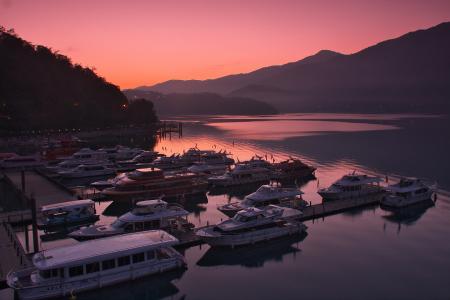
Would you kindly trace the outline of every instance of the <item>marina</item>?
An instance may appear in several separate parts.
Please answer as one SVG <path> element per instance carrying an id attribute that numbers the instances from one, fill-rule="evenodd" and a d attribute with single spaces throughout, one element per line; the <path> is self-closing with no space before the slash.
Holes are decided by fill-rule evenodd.
<path id="1" fill-rule="evenodd" d="M 375 174 L 365 169 L 347 165 L 331 176 L 325 176 L 331 172 L 326 166 L 325 170 L 315 161 L 311 161 L 303 156 L 297 156 L 300 160 L 315 167 L 316 179 L 294 180 L 267 178 L 269 184 L 265 186 L 260 183 L 253 185 L 243 181 L 236 187 L 228 187 L 221 192 L 214 192 L 216 187 L 208 187 L 205 197 L 172 198 L 167 205 L 175 204 L 185 208 L 186 221 L 193 225 L 182 230 L 179 225 L 173 225 L 173 231 L 168 231 L 180 241 L 174 246 L 186 256 L 188 267 L 187 274 L 192 266 L 190 262 L 190 253 L 199 251 L 203 253 L 207 248 L 207 256 L 223 260 L 213 253 L 221 253 L 225 250 L 214 249 L 205 244 L 207 240 L 196 233 L 228 220 L 228 214 L 220 211 L 219 207 L 224 204 L 236 207 L 236 211 L 247 208 L 238 206 L 245 203 L 246 197 L 255 197 L 267 205 L 273 202 L 271 194 L 279 192 L 279 198 L 287 200 L 298 197 L 301 205 L 286 201 L 280 201 L 282 210 L 292 209 L 301 212 L 289 222 L 291 230 L 281 233 L 272 236 L 277 238 L 273 240 L 267 235 L 260 235 L 261 241 L 255 236 L 249 239 L 251 245 L 248 251 L 262 251 L 261 248 L 284 244 L 284 240 L 308 241 L 314 233 L 310 231 L 317 227 L 327 226 L 328 219 L 332 220 L 361 212 L 378 212 L 380 203 L 386 196 L 386 192 L 360 194 L 354 193 L 337 200 L 323 199 L 318 192 L 347 176 L 367 174 L 371 178 L 382 178 L 375 186 L 384 188 L 398 182 L 401 178 L 395 175 Z M 89 177 L 92 184 L 96 179 L 97 184 L 91 186 L 86 180 L 70 179 L 63 179 L 43 169 L 37 171 L 29 170 L 24 173 L 24 189 L 22 189 L 22 171 L 6 171 L 3 179 L 11 183 L 14 189 L 27 207 L 32 194 L 36 201 L 38 219 L 42 219 L 40 208 L 44 206 L 53 207 L 58 203 L 76 200 L 92 193 L 103 195 L 95 200 L 95 210 L 101 219 L 93 226 L 89 225 L 84 228 L 100 232 L 97 228 L 106 228 L 124 216 L 134 207 L 143 210 L 136 215 L 144 216 L 148 205 L 157 204 L 156 200 L 129 197 L 133 201 L 112 200 L 102 193 L 103 185 L 108 189 L 107 185 L 114 186 L 121 181 L 131 183 L 147 171 L 147 183 L 161 177 L 157 169 L 143 169 L 139 171 L 128 171 L 125 176 L 121 175 L 98 180 L 98 177 Z M 11 244 L 13 249 L 16 244 L 19 250 L 5 252 L 0 261 L 1 266 L 6 265 L 12 268 L 30 266 L 33 249 L 33 220 L 30 208 L 2 214 L 2 218 L 12 231 L 17 242 Z M 266 160 L 262 157 L 258 162 L 254 157 L 255 148 L 246 142 L 237 145 L 236 141 L 229 143 L 217 140 L 210 140 L 199 149 L 215 149 L 218 143 L 225 143 L 220 146 L 227 149 L 238 164 L 245 163 L 245 158 L 257 168 L 263 168 Z M 39 249 L 44 251 L 86 242 L 77 242 L 70 238 L 70 231 L 56 233 L 38 229 Z M 153 149 L 165 155 L 178 151 L 183 154 L 183 147 L 179 150 L 167 148 L 176 145 L 188 148 L 193 142 L 190 137 L 193 129 L 185 125 L 185 136 L 179 140 L 163 140 Z M 292 160 L 292 152 L 284 153 L 276 150 L 268 154 L 268 170 L 272 169 L 269 159 L 274 155 L 274 160 L 282 162 Z M 237 239 L 232 242 L 211 242 L 215 245 L 229 245 L 231 251 L 243 252 L 238 245 L 245 242 Z M 144 232 L 150 229 L 143 220 L 141 225 L 133 225 L 133 231 Z M 430 196 L 433 201 L 432 208 L 446 196 L 438 196 L 439 200 Z M 89 299 L 90 293 L 79 293 L 78 297 Z M 252 195 L 264 186 L 268 194 L 260 192 Z M 199 177 L 207 178 L 215 175 L 207 174 Z M 2 282 L 6 284 L 7 271 Z M 28 233 L 23 232 L 24 223 Z M 258 209 L 264 209 L 264 204 L 261 205 Z M 194 135 L 195 142 L 200 142 Z M 235 263 L 240 263 L 235 257 Z M 355 174 L 354 169 L 359 169 Z"/>

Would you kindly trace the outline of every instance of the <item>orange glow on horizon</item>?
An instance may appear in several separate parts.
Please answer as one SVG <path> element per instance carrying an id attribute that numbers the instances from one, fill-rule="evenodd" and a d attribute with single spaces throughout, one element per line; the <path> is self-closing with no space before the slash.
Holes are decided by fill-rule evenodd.
<path id="1" fill-rule="evenodd" d="M 34 44 L 43 44 L 70 57 L 72 61 L 86 66 L 95 67 L 97 73 L 122 88 L 130 88 L 142 85 L 150 85 L 170 79 L 207 79 L 235 73 L 248 72 L 261 67 L 295 61 L 324 49 L 334 50 L 343 53 L 352 53 L 383 40 L 396 37 L 410 31 L 430 27 L 450 19 L 450 2 L 446 0 L 421 1 L 417 0 L 375 1 L 348 0 L 344 1 L 297 1 L 293 0 L 271 1 L 210 1 L 202 0 L 188 1 L 100 0 L 94 1 L 42 0 L 38 2 L 30 0 L 0 0 L 0 25 L 14 29 L 20 36 Z"/>

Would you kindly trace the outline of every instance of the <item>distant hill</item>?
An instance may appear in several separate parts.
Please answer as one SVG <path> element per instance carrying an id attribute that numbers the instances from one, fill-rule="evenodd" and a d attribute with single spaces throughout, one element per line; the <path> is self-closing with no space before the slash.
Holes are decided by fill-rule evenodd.
<path id="1" fill-rule="evenodd" d="M 130 104 L 125 96 L 118 87 L 95 74 L 93 70 L 71 62 L 70 58 L 53 51 L 45 46 L 35 46 L 17 36 L 12 30 L 6 30 L 0 26 L 0 130 L 38 129 L 81 128 L 93 128 L 134 123 L 151 123 L 157 120 L 152 103 L 140 101 Z"/>
<path id="2" fill-rule="evenodd" d="M 134 89 L 122 91 L 126 94 L 132 104 L 135 99 L 147 99 L 154 103 L 156 111 L 158 115 L 181 115 L 216 114 L 242 114 L 246 115 L 265 114 L 274 114 L 278 112 L 274 107 L 264 102 L 248 98 L 240 97 L 224 97 L 220 95 L 211 93 L 174 93 L 165 95 L 157 92 Z"/>
<path id="3" fill-rule="evenodd" d="M 350 55 L 344 55 L 328 51 L 322 51 L 301 61 L 284 65 L 265 68 L 246 74 L 233 75 L 211 80 L 199 81 L 170 81 L 152 86 L 144 89 L 162 92 L 208 92 L 237 97 L 247 97 L 267 102 L 282 112 L 293 111 L 328 111 L 351 112 L 450 112 L 450 23 L 446 22 L 425 30 L 420 30 L 406 34 L 398 38 L 385 41 Z"/>

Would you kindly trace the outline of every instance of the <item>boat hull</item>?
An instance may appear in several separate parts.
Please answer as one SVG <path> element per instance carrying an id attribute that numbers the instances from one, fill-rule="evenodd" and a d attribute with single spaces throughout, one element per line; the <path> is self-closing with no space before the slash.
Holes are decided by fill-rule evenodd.
<path id="1" fill-rule="evenodd" d="M 424 193 L 420 195 L 416 195 L 413 197 L 405 199 L 405 198 L 393 196 L 385 196 L 381 201 L 381 207 L 386 208 L 401 208 L 410 206 L 415 205 L 419 203 L 424 202 L 431 200 L 433 193 L 431 190 L 426 193 Z"/>

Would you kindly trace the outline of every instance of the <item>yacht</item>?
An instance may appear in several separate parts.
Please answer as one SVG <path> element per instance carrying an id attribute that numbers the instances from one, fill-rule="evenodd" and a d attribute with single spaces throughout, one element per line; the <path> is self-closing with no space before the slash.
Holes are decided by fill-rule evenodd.
<path id="1" fill-rule="evenodd" d="M 263 159 L 262 157 L 258 156 L 255 155 L 249 160 L 242 162 L 242 164 L 251 165 L 249 166 L 256 167 L 269 169 L 273 169 L 274 166 L 269 162 L 268 161 Z"/>
<path id="2" fill-rule="evenodd" d="M 246 196 L 243 201 L 231 203 L 219 206 L 218 210 L 229 216 L 233 216 L 240 210 L 250 207 L 263 207 L 271 204 L 294 208 L 298 209 L 302 209 L 307 206 L 308 203 L 302 199 L 303 192 L 296 188 L 285 188 L 276 186 L 262 185 L 257 191 Z"/>
<path id="3" fill-rule="evenodd" d="M 100 238 L 127 233 L 134 232 L 156 229 L 163 229 L 170 232 L 173 229 L 185 227 L 189 225 L 185 218 L 190 213 L 177 204 L 170 204 L 160 199 L 148 200 L 137 202 L 135 208 L 131 211 L 121 216 L 111 224 L 107 225 L 94 225 L 80 228 L 80 229 L 69 234 L 69 237 L 79 240 L 84 240 Z"/>
<path id="4" fill-rule="evenodd" d="M 41 211 L 42 218 L 38 222 L 38 229 L 47 229 L 53 227 L 59 227 L 77 224 L 97 221 L 99 217 L 96 213 L 94 200 L 86 199 L 81 200 L 77 200 L 42 206 L 40 211 Z"/>
<path id="5" fill-rule="evenodd" d="M 74 297 L 77 293 L 93 290 L 120 283 L 186 266 L 183 256 L 171 247 L 178 242 L 176 238 L 162 230 L 155 230 L 138 233 L 134 233 L 78 243 L 73 245 L 55 248 L 36 253 L 33 257 L 31 267 L 10 271 L 7 275 L 7 284 L 15 290 L 20 299 L 33 300 L 66 297 Z"/>
<path id="6" fill-rule="evenodd" d="M 116 161 L 118 171 L 130 171 L 139 168 L 151 167 L 152 163 L 157 157 L 161 156 L 158 152 L 150 151 L 144 151 L 129 160 Z"/>
<path id="7" fill-rule="evenodd" d="M 209 164 L 206 162 L 196 162 L 191 166 L 186 169 L 190 172 L 198 174 L 202 173 L 205 174 L 222 174 L 226 171 L 227 167 L 226 165 L 222 164 Z"/>
<path id="8" fill-rule="evenodd" d="M 45 165 L 43 161 L 41 160 L 39 156 L 35 155 L 25 156 L 16 155 L 3 159 L 0 163 L 0 168 L 9 169 L 22 168 L 27 169 L 32 168 L 41 167 Z"/>
<path id="9" fill-rule="evenodd" d="M 357 198 L 384 193 L 382 189 L 379 184 L 382 180 L 378 177 L 369 176 L 364 174 L 358 174 L 354 172 L 347 175 L 345 175 L 340 179 L 332 184 L 330 187 L 326 188 L 319 189 L 318 194 L 321 195 L 324 200 L 339 200 L 351 198 Z"/>
<path id="10" fill-rule="evenodd" d="M 303 233 L 307 227 L 302 223 L 296 220 L 303 214 L 299 210 L 271 205 L 268 206 L 263 208 L 248 207 L 240 211 L 232 218 L 215 225 L 202 228 L 196 231 L 196 235 L 212 246 L 235 246 L 255 243 L 293 234 Z"/>
<path id="11" fill-rule="evenodd" d="M 77 167 L 73 169 L 65 171 L 61 171 L 57 174 L 63 178 L 77 178 L 90 177 L 105 176 L 115 174 L 115 169 L 108 166 L 109 165 L 101 164 L 90 164 L 86 165 L 80 165 Z"/>
<path id="12" fill-rule="evenodd" d="M 183 168 L 188 166 L 189 164 L 182 160 L 181 160 L 179 155 L 173 155 L 168 157 L 166 156 L 159 157 L 152 162 L 151 166 L 157 168 L 164 170 L 174 170 Z"/>
<path id="13" fill-rule="evenodd" d="M 302 162 L 301 160 L 297 159 L 290 158 L 290 159 L 283 161 L 279 163 L 275 163 L 273 166 L 274 171 L 273 172 L 272 179 L 279 180 L 291 178 L 299 178 L 310 177 L 314 176 L 314 171 L 315 173 L 316 168 L 308 165 Z"/>
<path id="14" fill-rule="evenodd" d="M 271 172 L 269 169 L 258 167 L 254 167 L 250 165 L 244 164 L 237 164 L 233 170 L 227 172 L 223 175 L 219 176 L 212 176 L 208 178 L 208 182 L 215 187 L 219 187 L 239 185 L 261 182 L 269 181 Z"/>
<path id="15" fill-rule="evenodd" d="M 201 150 L 196 147 L 192 147 L 194 148 L 189 148 L 188 150 L 183 152 L 183 155 L 179 158 L 183 161 L 189 165 L 200 160 L 200 157 L 204 155 L 213 154 L 215 153 L 215 151 L 209 150 Z"/>
<path id="16" fill-rule="evenodd" d="M 388 208 L 400 208 L 415 204 L 422 202 L 426 202 L 430 200 L 434 192 L 434 188 L 429 186 L 424 183 L 419 179 L 412 179 L 402 178 L 397 184 L 391 185 L 386 188 L 388 194 L 381 201 L 381 206 Z"/>
<path id="17" fill-rule="evenodd" d="M 92 162 L 104 161 L 108 160 L 109 157 L 107 152 L 99 150 L 93 150 L 89 148 L 82 148 L 67 159 L 76 160 L 80 161 L 81 163 Z"/>
<path id="18" fill-rule="evenodd" d="M 148 197 L 155 198 L 163 196 L 168 198 L 202 193 L 206 192 L 207 182 L 203 181 L 200 176 L 192 173 L 177 173 L 169 175 L 165 175 L 162 170 L 155 168 L 144 168 L 131 172 L 112 186 L 103 190 L 102 194 L 113 200 L 118 200 Z"/>
<path id="19" fill-rule="evenodd" d="M 229 165 L 234 164 L 234 160 L 233 159 L 228 157 L 228 153 L 224 152 L 222 152 L 208 151 L 198 156 L 198 158 L 192 163 L 199 162 L 203 162 L 208 165 Z"/>

